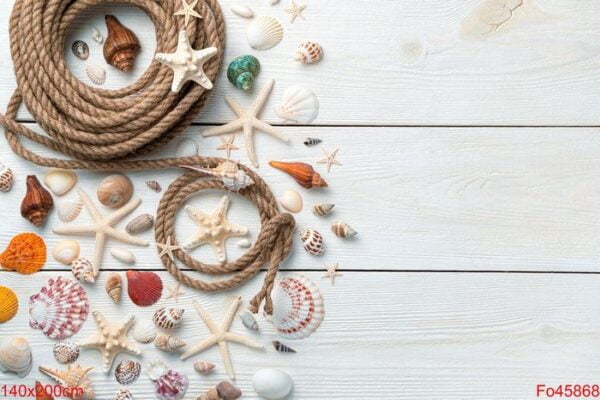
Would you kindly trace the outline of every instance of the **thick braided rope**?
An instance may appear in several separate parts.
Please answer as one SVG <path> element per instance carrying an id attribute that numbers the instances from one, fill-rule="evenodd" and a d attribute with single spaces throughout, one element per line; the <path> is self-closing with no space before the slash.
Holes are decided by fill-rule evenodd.
<path id="1" fill-rule="evenodd" d="M 295 223 L 292 215 L 279 213 L 276 201 L 269 188 L 261 178 L 250 169 L 240 166 L 254 180 L 254 184 L 238 192 L 256 205 L 261 219 L 261 230 L 254 245 L 244 255 L 232 262 L 214 265 L 206 264 L 194 259 L 181 249 L 173 252 L 176 259 L 189 268 L 208 275 L 230 274 L 229 278 L 209 282 L 194 278 L 179 269 L 176 263 L 170 259 L 168 255 L 163 255 L 161 259 L 168 271 L 180 282 L 195 289 L 209 292 L 227 290 L 238 286 L 257 273 L 265 263 L 269 264 L 262 288 L 250 302 L 250 311 L 256 313 L 262 301 L 265 300 L 264 311 L 268 314 L 272 313 L 272 302 L 270 294 L 281 262 L 288 256 L 293 244 L 293 231 Z M 157 243 L 165 243 L 170 236 L 172 244 L 177 245 L 174 229 L 175 214 L 188 197 L 202 190 L 227 190 L 220 181 L 212 179 L 206 180 L 201 173 L 190 171 L 176 179 L 165 192 L 158 206 L 155 228 L 155 239 Z M 212 167 L 225 160 L 213 158 L 205 158 L 203 164 Z"/>
<path id="2" fill-rule="evenodd" d="M 199 163 L 199 158 L 178 159 L 172 158 L 130 161 L 134 157 L 145 155 L 164 145 L 189 126 L 204 105 L 210 92 L 195 83 L 188 83 L 178 94 L 170 91 L 173 74 L 169 68 L 154 61 L 140 79 L 128 87 L 116 90 L 108 90 L 90 87 L 73 76 L 66 65 L 64 57 L 64 43 L 69 27 L 77 16 L 90 7 L 105 3 L 105 0 L 16 0 L 10 20 L 11 51 L 18 87 L 11 99 L 5 115 L 0 114 L 0 125 L 4 126 L 8 143 L 16 154 L 38 165 L 74 169 L 117 170 L 151 169 Z M 205 72 L 211 81 L 215 80 L 222 62 L 225 40 L 223 14 L 216 0 L 200 0 L 196 9 L 203 19 L 191 18 L 188 27 L 184 27 L 184 17 L 172 16 L 181 6 L 180 0 L 111 0 L 111 3 L 129 4 L 141 8 L 155 24 L 157 42 L 156 52 L 173 53 L 177 46 L 178 31 L 186 29 L 193 47 L 197 49 L 213 46 L 218 48 L 218 54 L 205 65 Z M 20 141 L 20 135 L 72 159 L 63 159 L 42 157 L 25 148 Z M 47 134 L 40 135 L 16 121 L 17 112 L 22 102 Z"/>

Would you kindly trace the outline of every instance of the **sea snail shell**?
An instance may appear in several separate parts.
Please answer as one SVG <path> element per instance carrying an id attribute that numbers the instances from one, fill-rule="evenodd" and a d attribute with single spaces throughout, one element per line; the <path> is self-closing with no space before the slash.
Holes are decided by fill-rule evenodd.
<path id="1" fill-rule="evenodd" d="M 245 55 L 236 58 L 230 63 L 227 72 L 228 80 L 237 87 L 243 90 L 248 90 L 252 89 L 254 80 L 260 71 L 260 63 L 258 59 L 251 55 Z"/>
<path id="2" fill-rule="evenodd" d="M 130 72 L 133 68 L 134 61 L 141 48 L 138 38 L 132 31 L 121 24 L 117 18 L 111 15 L 105 17 L 108 33 L 107 39 L 104 44 L 103 51 L 104 57 L 107 63 L 125 72 Z"/>

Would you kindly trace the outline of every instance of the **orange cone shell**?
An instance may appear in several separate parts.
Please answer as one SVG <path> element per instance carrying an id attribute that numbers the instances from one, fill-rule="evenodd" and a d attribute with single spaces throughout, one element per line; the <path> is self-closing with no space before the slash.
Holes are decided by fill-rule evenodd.
<path id="1" fill-rule="evenodd" d="M 0 286 L 0 323 L 4 323 L 10 320 L 17 314 L 18 308 L 18 299 L 15 293 L 9 288 L 4 286 Z"/>
<path id="2" fill-rule="evenodd" d="M 314 169 L 311 165 L 300 162 L 290 162 L 270 161 L 269 165 L 284 172 L 285 172 L 295 179 L 298 184 L 307 189 L 310 189 L 314 187 L 327 187 L 328 185 L 325 181 Z"/>
<path id="3" fill-rule="evenodd" d="M 5 251 L 0 256 L 0 265 L 6 269 L 16 271 L 23 274 L 31 274 L 40 270 L 45 265 L 47 253 L 46 245 L 43 239 L 39 236 L 33 233 L 22 233 L 13 237 Z"/>

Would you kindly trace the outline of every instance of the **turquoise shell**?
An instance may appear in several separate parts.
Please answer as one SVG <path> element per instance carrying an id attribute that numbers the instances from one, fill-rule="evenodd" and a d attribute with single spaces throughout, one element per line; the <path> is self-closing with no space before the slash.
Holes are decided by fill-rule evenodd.
<path id="1" fill-rule="evenodd" d="M 227 72 L 228 80 L 237 87 L 244 90 L 248 90 L 252 89 L 254 80 L 260 71 L 260 63 L 258 59 L 251 55 L 245 55 L 236 58 L 230 63 Z"/>

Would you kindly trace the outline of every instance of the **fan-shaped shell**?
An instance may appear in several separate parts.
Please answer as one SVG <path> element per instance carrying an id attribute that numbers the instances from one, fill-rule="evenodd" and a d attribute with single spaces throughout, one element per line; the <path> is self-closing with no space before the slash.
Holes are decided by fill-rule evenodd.
<path id="1" fill-rule="evenodd" d="M 4 373 L 11 372 L 22 378 L 28 375 L 31 370 L 32 364 L 32 352 L 29 343 L 25 337 L 21 336 L 7 336 L 0 343 L 0 371 Z"/>
<path id="2" fill-rule="evenodd" d="M 301 239 L 303 242 L 304 249 L 310 254 L 316 256 L 322 255 L 324 251 L 324 244 L 322 235 L 318 232 L 312 229 L 305 229 L 300 232 Z"/>
<path id="3" fill-rule="evenodd" d="M 189 138 L 185 138 L 180 140 L 176 146 L 175 155 L 179 157 L 194 157 L 198 155 L 199 145 L 195 140 Z"/>
<path id="4" fill-rule="evenodd" d="M 40 270 L 44 265 L 46 261 L 46 245 L 43 239 L 39 236 L 33 233 L 24 233 L 16 235 L 12 238 L 6 250 L 0 256 L 0 265 L 5 268 L 11 270 L 24 274 L 31 274 Z"/>
<path id="5" fill-rule="evenodd" d="M 105 83 L 106 79 L 106 72 L 102 67 L 95 65 L 91 64 L 86 67 L 86 73 L 91 82 L 92 82 L 97 85 L 102 85 Z"/>
<path id="6" fill-rule="evenodd" d="M 83 207 L 83 202 L 78 198 L 75 200 L 65 200 L 60 202 L 57 207 L 57 212 L 59 220 L 63 222 L 68 223 L 74 221 L 80 214 Z"/>
<path id="7" fill-rule="evenodd" d="M 83 257 L 79 257 L 72 262 L 71 266 L 71 270 L 75 278 L 79 281 L 83 283 L 94 283 L 96 278 L 96 274 L 95 269 L 91 261 Z"/>
<path id="8" fill-rule="evenodd" d="M 247 31 L 247 39 L 251 47 L 261 50 L 269 49 L 277 45 L 283 39 L 283 27 L 278 20 L 270 16 L 259 16 L 252 21 L 248 26 Z"/>
<path id="9" fill-rule="evenodd" d="M 157 335 L 157 331 L 155 325 L 151 322 L 147 320 L 143 320 L 136 322 L 133 335 L 135 340 L 141 343 L 148 343 L 153 342 Z"/>
<path id="10" fill-rule="evenodd" d="M 140 363 L 136 361 L 132 360 L 125 360 L 118 364 L 115 370 L 115 377 L 118 383 L 124 385 L 128 385 L 134 382 L 140 375 L 142 367 Z"/>
<path id="11" fill-rule="evenodd" d="M 174 370 L 168 370 L 167 372 L 154 381 L 155 391 L 156 397 L 160 400 L 177 400 L 183 398 L 189 386 L 189 380 L 186 376 Z"/>
<path id="12" fill-rule="evenodd" d="M 78 242 L 71 240 L 60 240 L 56 245 L 53 251 L 53 256 L 55 260 L 65 265 L 71 265 L 72 262 L 79 257 L 80 249 Z"/>
<path id="13" fill-rule="evenodd" d="M 77 333 L 87 318 L 89 311 L 88 297 L 85 291 L 79 284 L 72 280 L 61 277 L 49 279 L 44 287 L 41 288 L 40 292 L 30 297 L 29 302 L 30 326 L 34 329 L 40 329 L 47 336 L 52 339 L 63 340 Z"/>
<path id="14" fill-rule="evenodd" d="M 157 327 L 168 330 L 173 329 L 181 322 L 184 314 L 185 310 L 181 308 L 165 308 L 161 308 L 155 312 L 153 317 L 153 321 Z"/>
<path id="15" fill-rule="evenodd" d="M 14 181 L 14 174 L 12 170 L 1 163 L 0 164 L 0 191 L 3 192 L 9 192 L 11 189 L 13 185 Z"/>
<path id="16" fill-rule="evenodd" d="M 162 296 L 163 283 L 159 275 L 153 272 L 145 271 L 131 271 L 131 270 L 126 273 L 128 281 L 128 294 L 133 303 L 139 306 L 150 306 L 156 303 Z"/>
<path id="17" fill-rule="evenodd" d="M 303 63 L 308 64 L 318 62 L 322 58 L 323 54 L 323 48 L 317 43 L 308 41 L 302 43 L 299 45 L 294 59 Z"/>
<path id="18" fill-rule="evenodd" d="M 77 176 L 74 171 L 56 168 L 52 168 L 45 174 L 44 178 L 44 182 L 49 189 L 57 196 L 61 196 L 65 194 L 71 190 L 77 182 Z"/>
<path id="19" fill-rule="evenodd" d="M 74 343 L 69 341 L 62 341 L 56 343 L 53 348 L 53 353 L 55 358 L 59 363 L 64 364 L 70 364 L 76 361 L 80 355 L 80 351 L 78 346 Z"/>
<path id="20" fill-rule="evenodd" d="M 319 114 L 319 100 L 312 90 L 299 86 L 292 86 L 285 90 L 281 104 L 276 109 L 276 114 L 287 121 L 296 123 L 307 124 L 313 122 Z"/>
<path id="21" fill-rule="evenodd" d="M 74 41 L 71 47 L 73 54 L 77 57 L 83 60 L 84 60 L 88 59 L 89 55 L 89 48 L 88 44 L 83 41 L 79 40 L 75 40 L 77 41 Z"/>
<path id="22" fill-rule="evenodd" d="M 275 327 L 279 335 L 287 339 L 301 339 L 310 336 L 319 326 L 323 320 L 325 313 L 323 299 L 320 291 L 316 285 L 309 279 L 303 276 L 295 276 L 281 279 L 273 290 L 273 313 L 271 320 Z"/>
<path id="23" fill-rule="evenodd" d="M 4 323 L 10 320 L 17 314 L 18 308 L 18 299 L 14 291 L 9 288 L 4 286 L 0 286 L 0 323 Z"/>

